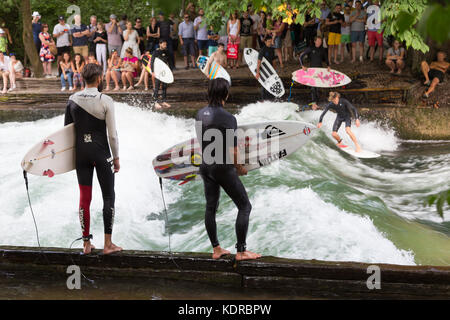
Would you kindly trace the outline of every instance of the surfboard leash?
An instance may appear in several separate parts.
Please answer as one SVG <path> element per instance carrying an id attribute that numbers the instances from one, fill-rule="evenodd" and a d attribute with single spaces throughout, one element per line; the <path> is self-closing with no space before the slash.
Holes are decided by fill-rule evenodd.
<path id="1" fill-rule="evenodd" d="M 32 216 L 35 228 L 36 236 L 39 249 L 40 253 L 44 256 L 47 263 L 47 264 L 51 264 L 50 263 L 48 259 L 40 244 L 40 240 L 38 228 L 34 213 L 32 206 L 29 192 L 29 188 L 28 181 L 27 173 L 24 169 L 23 171 L 23 175 L 25 183 L 28 201 L 28 202 Z"/>
<path id="2" fill-rule="evenodd" d="M 42 249 L 40 242 L 40 240 L 38 228 L 34 213 L 31 202 L 29 191 L 29 187 L 27 173 L 24 169 L 23 171 L 23 175 L 25 183 L 27 194 L 28 201 L 33 220 L 35 228 L 36 236 L 39 249 L 40 253 L 44 256 L 46 261 L 48 265 L 50 265 L 50 261 L 49 261 L 47 256 L 43 250 Z M 88 281 L 91 283 L 94 283 L 94 281 L 88 278 L 80 271 L 82 276 Z M 82 239 L 83 238 L 80 238 L 73 241 L 69 248 L 70 250 L 74 242 Z M 71 260 L 74 266 L 75 265 L 76 265 L 71 255 L 70 256 Z"/>
<path id="3" fill-rule="evenodd" d="M 164 195 L 162 178 L 160 177 L 159 176 L 159 181 L 161 192 L 164 209 L 168 232 L 169 248 L 169 250 L 170 258 L 175 265 L 179 270 L 183 270 L 182 269 L 176 262 L 173 257 L 173 253 L 171 249 L 171 238 L 170 227 L 167 210 L 165 199 Z"/>
<path id="4" fill-rule="evenodd" d="M 288 100 L 289 103 L 291 101 L 292 93 L 292 88 L 294 85 L 294 81 L 292 78 L 290 87 L 289 91 L 289 95 Z"/>

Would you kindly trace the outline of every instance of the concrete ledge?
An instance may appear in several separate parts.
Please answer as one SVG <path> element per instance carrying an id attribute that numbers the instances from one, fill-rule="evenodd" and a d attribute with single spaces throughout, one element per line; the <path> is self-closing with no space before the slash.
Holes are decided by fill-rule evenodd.
<path id="1" fill-rule="evenodd" d="M 0 250 L 0 278 L 9 273 L 40 277 L 44 274 L 64 278 L 67 266 L 77 264 L 86 275 L 104 278 L 155 278 L 206 283 L 222 287 L 247 288 L 264 291 L 272 289 L 294 291 L 304 297 L 385 299 L 390 298 L 419 298 L 450 299 L 450 267 L 426 266 L 408 266 L 377 264 L 381 271 L 381 290 L 369 290 L 366 285 L 368 277 L 367 268 L 370 264 L 351 262 L 333 262 L 313 260 L 301 260 L 266 257 L 256 261 L 236 262 L 231 255 L 214 261 L 208 253 L 175 253 L 144 251 L 127 251 L 117 254 L 104 256 L 99 249 L 89 256 L 80 255 L 80 249 L 44 248 L 42 253 L 36 248 L 2 246 Z"/>

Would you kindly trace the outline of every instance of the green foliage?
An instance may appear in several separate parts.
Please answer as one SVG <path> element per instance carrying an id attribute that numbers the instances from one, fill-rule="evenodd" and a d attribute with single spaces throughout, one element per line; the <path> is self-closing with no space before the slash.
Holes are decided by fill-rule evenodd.
<path id="1" fill-rule="evenodd" d="M 421 18 L 426 8 L 427 0 L 417 0 L 413 1 L 409 0 L 386 0 L 381 7 L 382 17 L 384 21 L 383 25 L 386 35 L 392 35 L 400 41 L 405 41 L 407 47 L 411 47 L 416 50 L 419 50 L 425 53 L 429 51 L 429 47 L 425 43 L 424 39 L 414 27 Z"/>
<path id="2" fill-rule="evenodd" d="M 450 206 L 450 190 L 448 190 L 438 194 L 429 196 L 427 199 L 428 206 L 432 206 L 435 202 L 436 204 L 436 208 L 438 213 L 441 217 L 443 220 L 444 216 L 444 212 L 443 210 L 445 202 Z"/>

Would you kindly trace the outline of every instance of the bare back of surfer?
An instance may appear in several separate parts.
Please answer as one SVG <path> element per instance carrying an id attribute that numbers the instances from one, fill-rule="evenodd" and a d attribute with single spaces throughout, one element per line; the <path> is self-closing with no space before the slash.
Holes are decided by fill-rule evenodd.
<path id="1" fill-rule="evenodd" d="M 338 133 L 338 131 L 343 122 L 345 122 L 346 128 L 346 132 L 354 143 L 356 152 L 361 152 L 361 148 L 357 141 L 356 137 L 351 129 L 351 119 L 352 111 L 355 115 L 356 119 L 356 126 L 359 127 L 360 125 L 359 116 L 357 110 L 347 99 L 341 98 L 339 92 L 330 92 L 329 97 L 329 103 L 324 110 L 319 119 L 318 128 L 321 128 L 323 118 L 330 108 L 336 111 L 337 115 L 336 119 L 333 126 L 332 133 L 333 138 L 336 139 L 338 147 L 347 147 L 342 144 L 342 140 Z"/>

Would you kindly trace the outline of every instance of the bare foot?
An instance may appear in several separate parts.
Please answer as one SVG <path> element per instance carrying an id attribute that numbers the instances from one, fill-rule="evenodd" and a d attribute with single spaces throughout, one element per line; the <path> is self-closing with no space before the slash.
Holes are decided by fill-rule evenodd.
<path id="1" fill-rule="evenodd" d="M 95 246 L 90 243 L 92 242 L 88 241 L 85 241 L 83 244 L 83 254 L 91 254 L 92 250 L 95 249 Z"/>
<path id="2" fill-rule="evenodd" d="M 260 258 L 262 255 L 248 251 L 244 251 L 246 252 L 238 252 L 236 255 L 236 260 L 240 261 L 245 260 L 251 260 Z"/>
<path id="3" fill-rule="evenodd" d="M 396 73 L 397 74 L 399 74 L 399 76 L 402 72 L 400 68 Z"/>
<path id="4" fill-rule="evenodd" d="M 156 102 L 155 105 L 155 109 L 159 109 L 157 110 L 162 109 L 162 106 L 158 103 Z"/>
<path id="5" fill-rule="evenodd" d="M 106 86 L 105 91 L 110 91 L 110 89 L 111 88 L 107 87 Z"/>
<path id="6" fill-rule="evenodd" d="M 213 252 L 212 257 L 214 259 L 218 259 L 222 257 L 223 256 L 230 254 L 230 251 L 224 249 L 219 246 L 213 248 Z"/>
<path id="7" fill-rule="evenodd" d="M 134 88 L 135 87 L 132 86 L 128 87 L 127 91 L 128 90 L 131 91 L 129 90 L 134 90 Z"/>
<path id="8" fill-rule="evenodd" d="M 389 72 L 392 74 L 394 74 L 395 70 L 393 69 Z"/>
<path id="9" fill-rule="evenodd" d="M 333 62 L 337 65 L 339 65 L 341 63 L 337 61 Z"/>
<path id="10" fill-rule="evenodd" d="M 119 91 L 120 89 L 120 87 L 116 87 L 115 86 L 114 91 Z"/>
<path id="11" fill-rule="evenodd" d="M 104 247 L 103 253 L 106 254 L 110 254 L 116 252 L 122 251 L 123 250 L 122 248 L 115 245 L 116 244 L 111 243 L 110 245 Z"/>
<path id="12" fill-rule="evenodd" d="M 165 102 L 162 103 L 162 104 L 164 108 L 170 108 L 171 106 L 171 105 Z"/>
<path id="13" fill-rule="evenodd" d="M 360 146 L 358 145 L 356 145 L 355 151 L 358 153 L 360 153 L 362 150 Z"/>
<path id="14" fill-rule="evenodd" d="M 426 80 L 424 83 L 425 87 L 426 86 L 430 85 L 430 80 Z"/>

